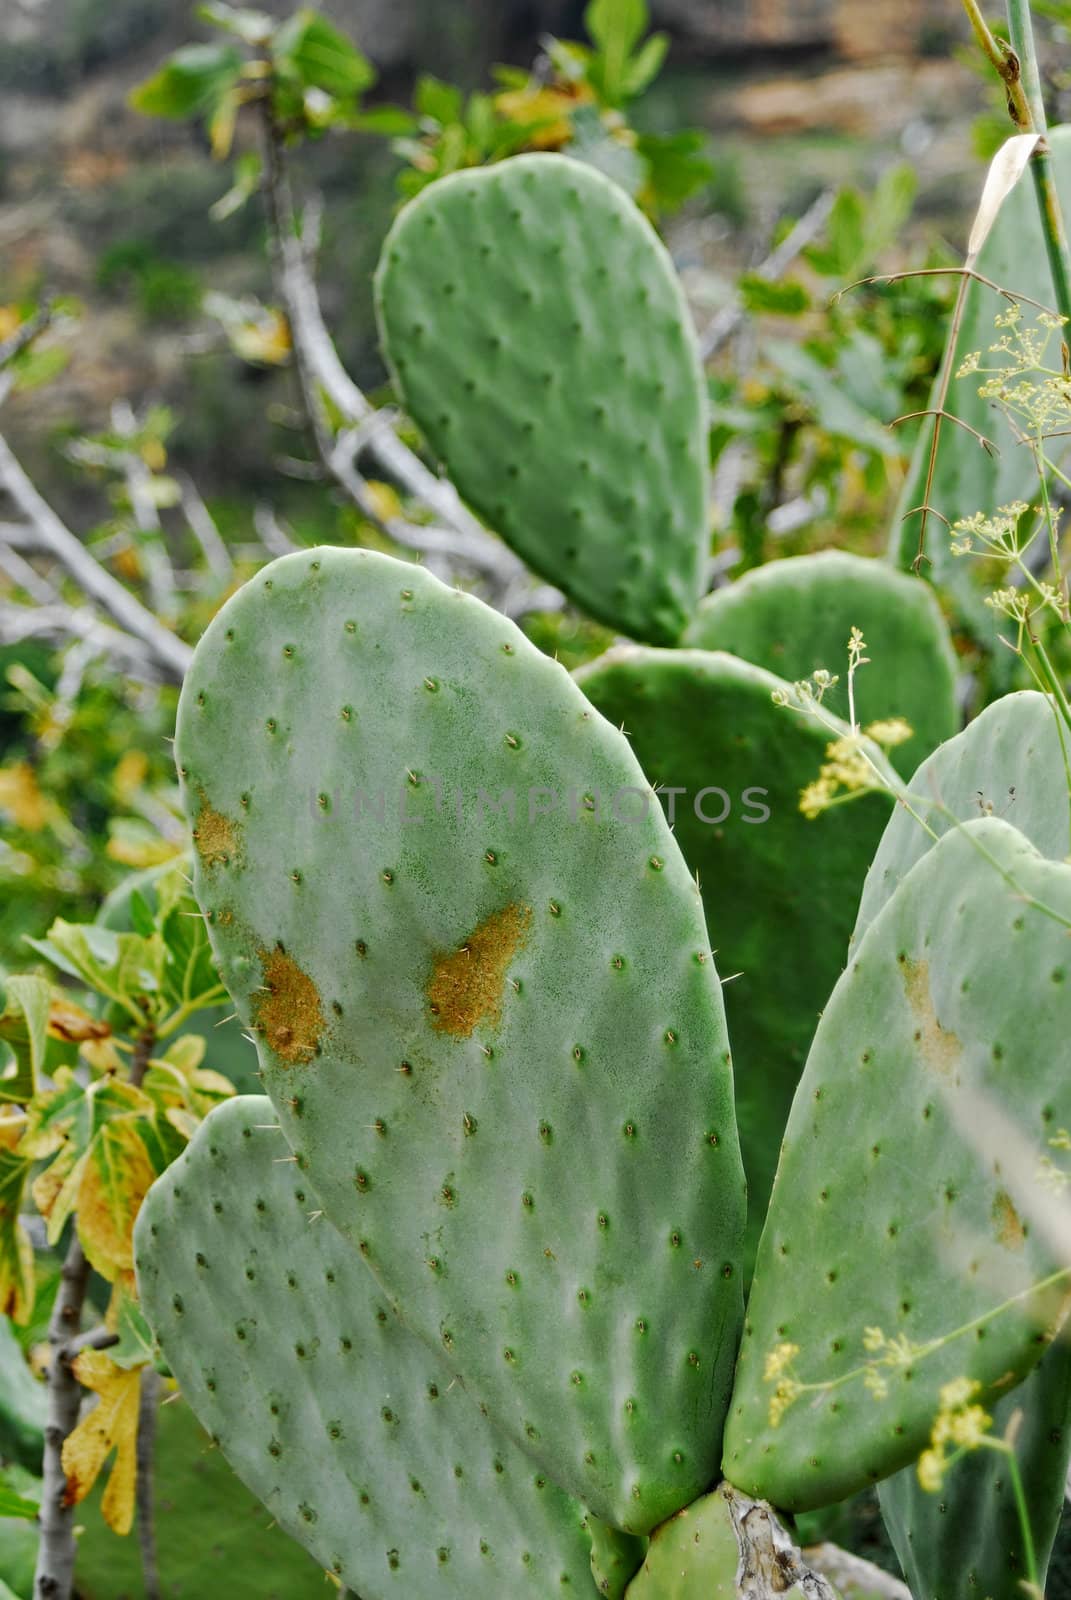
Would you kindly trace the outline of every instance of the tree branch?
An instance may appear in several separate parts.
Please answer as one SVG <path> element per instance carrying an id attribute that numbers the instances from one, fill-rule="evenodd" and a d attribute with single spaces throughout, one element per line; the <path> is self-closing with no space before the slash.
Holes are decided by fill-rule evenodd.
<path id="1" fill-rule="evenodd" d="M 136 1454 L 136 1499 L 137 1527 L 145 1600 L 162 1600 L 162 1593 L 155 1534 L 154 1505 L 154 1461 L 159 1393 L 159 1376 L 151 1366 L 145 1366 L 141 1376 Z"/>
<path id="2" fill-rule="evenodd" d="M 24 321 L 4 340 L 0 342 L 0 372 L 4 369 L 18 354 L 38 337 L 49 325 L 52 319 L 52 309 L 49 302 L 45 302 L 35 313 Z"/>
<path id="3" fill-rule="evenodd" d="M 903 1582 L 870 1562 L 831 1543 L 823 1544 L 805 1549 L 802 1553 L 808 1564 L 832 1583 L 845 1600 L 911 1600 L 910 1590 Z"/>
<path id="4" fill-rule="evenodd" d="M 34 1600 L 71 1600 L 75 1555 L 73 1508 L 66 1503 L 67 1480 L 62 1463 L 62 1445 L 77 1423 L 82 1390 L 71 1369 L 71 1340 L 77 1337 L 90 1269 L 75 1231 L 67 1253 L 49 1325 L 50 1362 L 48 1376 L 48 1398 L 40 1514 L 40 1539 L 34 1583 Z"/>
<path id="5" fill-rule="evenodd" d="M 392 425 L 380 425 L 380 416 L 345 370 L 327 330 L 309 266 L 310 243 L 319 235 L 319 209 L 312 205 L 305 211 L 304 237 L 300 237 L 280 132 L 273 122 L 270 95 L 261 101 L 264 156 L 264 191 L 277 287 L 286 308 L 298 376 L 318 452 L 328 472 L 367 518 L 401 543 L 414 547 L 416 532 L 410 523 L 391 525 L 381 517 L 346 467 L 345 437 L 364 434 L 361 445 L 385 473 L 408 494 L 422 503 L 461 541 L 462 548 L 451 552 L 501 585 L 527 570 L 466 508 L 451 483 L 433 473 L 397 436 Z M 350 426 L 338 441 L 334 437 L 324 403 L 324 395 Z"/>
<path id="6" fill-rule="evenodd" d="M 163 617 L 172 617 L 175 612 L 175 578 L 157 505 L 152 493 L 152 475 L 136 448 L 116 452 L 117 464 L 121 466 L 136 530 L 147 537 L 142 542 L 148 586 L 153 611 Z M 134 411 L 126 399 L 113 403 L 111 415 L 113 427 L 120 436 L 131 439 L 136 435 L 138 426 Z"/>
<path id="7" fill-rule="evenodd" d="M 99 604 L 121 628 L 141 642 L 171 681 L 181 682 L 192 656 L 192 649 L 162 624 L 145 606 L 95 560 L 39 493 L 0 434 L 0 483 L 24 518 L 33 526 L 41 549 L 55 557 L 91 600 Z"/>

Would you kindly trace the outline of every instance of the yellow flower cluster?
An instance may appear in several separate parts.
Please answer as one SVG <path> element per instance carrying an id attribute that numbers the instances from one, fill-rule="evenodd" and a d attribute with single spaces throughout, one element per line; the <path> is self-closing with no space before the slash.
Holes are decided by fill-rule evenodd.
<path id="1" fill-rule="evenodd" d="M 987 1432 L 992 1424 L 992 1419 L 982 1406 L 972 1402 L 980 1387 L 978 1382 L 962 1377 L 943 1386 L 940 1392 L 940 1408 L 931 1431 L 930 1447 L 919 1457 L 917 1472 L 920 1485 L 928 1492 L 936 1492 L 941 1488 L 948 1468 L 957 1452 L 972 1450 L 985 1444 Z"/>
<path id="2" fill-rule="evenodd" d="M 764 1369 L 764 1381 L 777 1383 L 769 1404 L 769 1421 L 772 1428 L 779 1425 L 784 1413 L 802 1391 L 802 1385 L 790 1375 L 790 1368 L 800 1348 L 797 1344 L 785 1342 L 778 1345 L 767 1354 Z"/>

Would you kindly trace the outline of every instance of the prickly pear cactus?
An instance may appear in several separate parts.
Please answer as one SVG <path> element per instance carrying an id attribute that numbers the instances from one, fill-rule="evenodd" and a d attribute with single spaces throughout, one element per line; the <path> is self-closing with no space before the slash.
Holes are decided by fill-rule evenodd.
<path id="1" fill-rule="evenodd" d="M 988 815 L 1000 816 L 1016 827 L 1041 854 L 1053 860 L 1064 860 L 1071 851 L 1071 816 L 1062 732 L 1050 700 L 1034 690 L 1006 695 L 986 708 L 964 731 L 945 743 L 923 763 L 907 784 L 914 814 L 899 806 L 892 814 L 868 872 L 861 897 L 853 944 L 860 938 L 906 874 L 930 849 L 934 839 L 960 823 Z"/>
<path id="2" fill-rule="evenodd" d="M 206 1120 L 183 1155 L 154 1186 L 138 1218 L 135 1240 L 138 1282 L 146 1312 L 187 1400 L 244 1482 L 323 1566 L 368 1600 L 401 1593 L 416 1600 L 510 1594 L 593 1593 L 583 1511 L 491 1426 L 441 1357 L 403 1327 L 355 1252 L 316 1210 L 305 1177 L 291 1159 L 268 1099 L 249 1096 L 226 1102 Z"/>
<path id="3" fill-rule="evenodd" d="M 705 598 L 683 641 L 691 647 L 726 651 L 792 681 L 810 677 L 815 668 L 824 668 L 842 680 L 827 695 L 824 702 L 841 717 L 849 716 L 846 675 L 848 638 L 854 626 L 863 631 L 871 666 L 857 676 L 855 690 L 857 718 L 864 725 L 899 716 L 909 723 L 915 734 L 892 751 L 892 763 L 906 777 L 930 751 L 956 732 L 955 661 L 946 625 L 931 587 L 878 561 L 835 550 L 770 562 Z"/>
<path id="4" fill-rule="evenodd" d="M 1031 691 L 1008 695 L 986 708 L 967 728 L 928 759 L 909 783 L 915 807 L 930 831 L 900 807 L 892 814 L 866 882 L 852 944 L 856 945 L 909 870 L 954 823 L 994 811 L 1016 825 L 1041 854 L 1057 860 L 1067 856 L 1070 824 L 1061 734 L 1050 700 Z M 961 1461 L 938 1495 L 923 1490 L 912 1465 L 878 1487 L 883 1514 L 914 1592 L 942 1600 L 968 1600 L 979 1591 L 997 1600 L 1016 1600 L 1024 1571 L 1021 1533 L 1004 1457 L 982 1450 Z M 1027 1492 L 1035 1549 L 1043 1570 L 1060 1518 L 1071 1438 L 1071 1345 L 1060 1339 L 1026 1381 L 994 1409 L 994 1431 L 1001 1434 L 1014 1414 L 1020 1414 L 1014 1445 Z"/>
<path id="5" fill-rule="evenodd" d="M 736 1087 L 737 1115 L 749 1187 L 748 1260 L 753 1261 L 778 1158 L 780 1141 L 823 1002 L 842 971 L 862 881 L 889 814 L 889 799 L 876 794 L 810 820 L 799 812 L 800 791 L 817 776 L 832 735 L 815 721 L 774 705 L 773 693 L 788 688 L 782 679 L 727 654 L 694 650 L 660 651 L 620 646 L 577 674 L 585 693 L 608 720 L 623 727 L 645 772 L 668 791 L 664 802 L 681 848 L 702 889 L 711 938 L 723 973 Z"/>
<path id="6" fill-rule="evenodd" d="M 725 1474 L 734 1484 L 792 1510 L 832 1503 L 917 1458 L 954 1383 L 976 1383 L 983 1404 L 1026 1375 L 1044 1353 L 1071 1283 L 1052 1216 L 1053 1196 L 1037 1179 L 1045 1162 L 1059 1183 L 1061 1158 L 1050 1142 L 1071 1120 L 1067 1057 L 1071 869 L 1045 860 L 1008 824 L 987 818 L 948 834 L 918 863 L 870 926 L 824 1012 L 794 1106 L 757 1263 L 726 1439 Z"/>
<path id="7" fill-rule="evenodd" d="M 668 1521 L 654 1535 L 644 1565 L 628 1590 L 628 1600 L 770 1600 L 785 1595 L 790 1600 L 836 1600 L 835 1592 L 824 1578 L 808 1568 L 769 1506 L 749 1499 L 725 1483 Z"/>
<path id="8" fill-rule="evenodd" d="M 534 567 L 594 616 L 626 634 L 663 644 L 675 643 L 703 591 L 707 550 L 705 385 L 689 313 L 669 257 L 653 230 L 622 190 L 592 168 L 556 155 L 534 155 L 445 178 L 404 208 L 387 238 L 375 283 L 382 342 L 400 395 L 466 500 Z"/>
<path id="9" fill-rule="evenodd" d="M 412 567 L 369 552 L 321 549 L 276 561 L 225 606 L 200 643 L 180 704 L 176 752 L 197 848 L 196 887 L 231 996 L 258 1040 L 264 1081 L 318 1204 L 357 1247 L 409 1324 L 446 1357 L 490 1415 L 597 1516 L 640 1534 L 692 1499 L 712 1478 L 738 1334 L 743 1193 L 721 993 L 696 887 L 626 741 L 600 718 L 566 674 L 497 613 Z"/>
<path id="10" fill-rule="evenodd" d="M 1022 1600 L 1026 1570 L 1021 1526 L 1006 1456 L 983 1448 L 965 1456 L 951 1470 L 939 1492 L 924 1491 L 912 1466 L 879 1484 L 881 1511 L 913 1594 L 929 1600 L 974 1600 L 981 1594 L 992 1600 Z M 999 1438 L 1011 1426 L 1042 1588 L 1063 1507 L 1071 1441 L 1071 1348 L 1063 1338 L 1058 1339 L 1029 1378 L 994 1407 L 992 1433 Z"/>

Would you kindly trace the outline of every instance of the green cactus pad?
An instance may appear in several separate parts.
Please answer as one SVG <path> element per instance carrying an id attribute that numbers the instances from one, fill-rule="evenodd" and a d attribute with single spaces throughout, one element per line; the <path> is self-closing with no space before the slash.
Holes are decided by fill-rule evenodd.
<path id="1" fill-rule="evenodd" d="M 847 674 L 848 642 L 852 626 L 862 629 L 871 663 L 855 676 L 856 717 L 863 725 L 899 716 L 911 725 L 915 735 L 891 751 L 893 766 L 908 777 L 929 752 L 956 732 L 955 661 L 947 629 L 931 587 L 878 561 L 835 550 L 770 562 L 705 598 L 684 638 L 686 646 L 729 652 L 792 681 L 810 677 L 815 668 L 824 668 L 841 678 L 824 701 L 838 715 L 848 718 Z"/>
<path id="2" fill-rule="evenodd" d="M 953 1467 L 938 1493 L 922 1489 L 914 1465 L 882 1482 L 878 1492 L 884 1518 L 913 1595 L 929 1600 L 1023 1600 L 1023 1583 L 1027 1576 L 1021 1526 L 1006 1457 L 985 1448 L 973 1451 Z M 1017 1413 L 1022 1413 L 1013 1435 L 1042 1588 L 1063 1505 L 1071 1441 L 1071 1344 L 1060 1338 L 1025 1382 L 994 1406 L 992 1435 L 1001 1438 Z"/>
<path id="3" fill-rule="evenodd" d="M 891 817 L 866 878 L 853 939 L 855 945 L 907 873 L 941 835 L 957 824 L 995 813 L 1014 825 L 1041 854 L 1053 860 L 1064 860 L 1071 849 L 1071 815 L 1064 744 L 1071 755 L 1071 738 L 1055 715 L 1051 701 L 1034 690 L 1009 694 L 991 704 L 960 734 L 943 744 L 908 781 L 914 815 L 898 806 Z"/>
<path id="4" fill-rule="evenodd" d="M 402 211 L 385 243 L 375 287 L 382 340 L 400 395 L 463 495 L 521 556 L 595 617 L 630 636 L 674 644 L 701 597 L 707 548 L 705 386 L 688 309 L 668 255 L 652 228 L 619 188 L 592 168 L 556 155 L 533 155 L 452 176 L 428 188 Z"/>
<path id="5" fill-rule="evenodd" d="M 643 1561 L 649 1542 L 646 1538 L 622 1533 L 589 1514 L 585 1519 L 585 1526 L 591 1542 L 591 1571 L 599 1594 L 613 1600 L 620 1600 Z"/>
<path id="6" fill-rule="evenodd" d="M 627 1591 L 627 1600 L 738 1600 L 741 1595 L 756 1600 L 836 1600 L 830 1585 L 804 1565 L 792 1542 L 767 1505 L 749 1500 L 725 1484 L 676 1515 L 655 1532 L 643 1567 Z"/>
<path id="7" fill-rule="evenodd" d="M 138 1279 L 145 1309 L 188 1402 L 236 1471 L 291 1535 L 364 1600 L 404 1593 L 410 1600 L 594 1593 L 583 1511 L 491 1426 L 439 1355 L 402 1326 L 356 1253 L 314 1208 L 304 1177 L 291 1159 L 267 1098 L 249 1096 L 225 1103 L 207 1119 L 185 1152 L 153 1188 L 138 1218 L 135 1239 Z"/>
<path id="8" fill-rule="evenodd" d="M 730 1481 L 789 1509 L 805 1510 L 834 1502 L 904 1466 L 926 1447 L 944 1386 L 962 1377 L 978 1383 L 983 1404 L 1026 1376 L 1042 1355 L 1067 1295 L 1068 1269 L 1048 1295 L 1032 1291 L 1061 1265 L 1047 1209 L 1056 1202 L 1036 1177 L 1042 1160 L 1064 1160 L 1049 1143 L 1071 1120 L 1066 1054 L 1071 1010 L 1071 868 L 1043 860 L 1022 835 L 1000 820 L 984 818 L 947 835 L 917 864 L 868 930 L 824 1012 L 792 1112 L 757 1263 L 726 1439 L 725 1472 Z M 777 1420 L 777 1388 L 780 1383 L 806 1385 L 784 1409 Z M 908 1341 L 897 1364 L 891 1341 Z M 867 1381 L 888 1386 L 882 1399 Z"/>
<path id="9" fill-rule="evenodd" d="M 710 1482 L 738 1334 L 743 1188 L 721 995 L 697 890 L 626 741 L 602 721 L 567 675 L 498 614 L 415 568 L 369 552 L 322 549 L 276 561 L 227 604 L 204 636 L 182 693 L 176 749 L 197 847 L 196 882 L 224 977 L 244 1022 L 258 1031 L 264 1083 L 327 1214 L 359 1248 L 411 1326 L 436 1346 L 504 1429 L 606 1522 L 642 1534 Z"/>
<path id="10" fill-rule="evenodd" d="M 981 561 L 952 555 L 949 524 L 983 510 L 987 515 L 1016 500 L 1032 501 L 1037 496 L 1038 476 L 1030 450 L 1019 447 L 1007 423 L 978 392 L 983 376 L 953 377 L 946 407 L 968 427 L 946 422 L 940 434 L 936 473 L 928 501 L 938 513 L 927 520 L 925 544 L 930 564 L 922 569 L 957 599 L 962 614 L 986 640 L 995 638 L 994 616 L 983 607 L 983 597 L 992 586 Z M 1052 306 L 1053 288 L 1035 190 L 1028 172 L 1007 197 L 975 267 L 989 281 Z M 933 423 L 923 424 L 890 530 L 889 557 L 906 571 L 916 557 L 922 519 L 915 509 L 924 505 Z M 956 367 L 970 354 L 981 351 L 983 366 L 996 364 L 988 349 L 1000 338 L 994 319 L 1009 310 L 1009 301 L 994 289 L 976 281 L 969 286 L 955 354 Z M 1071 127 L 1049 130 L 1054 172 L 1065 209 L 1071 205 Z M 976 430 L 997 444 L 997 453 L 988 453 L 971 430 Z M 1067 440 L 1055 440 L 1056 460 L 1066 455 Z M 1024 322 L 1032 322 L 1036 312 L 1025 305 Z M 928 404 L 935 407 L 940 401 L 936 386 Z M 1059 363 L 1059 334 L 1051 356 Z"/>
<path id="11" fill-rule="evenodd" d="M 772 695 L 787 686 L 772 674 L 725 654 L 620 647 L 576 674 L 586 694 L 609 721 L 623 726 L 645 771 L 657 784 L 685 789 L 668 813 L 685 858 L 698 875 L 719 970 L 726 976 L 725 998 L 733 1051 L 738 1120 L 749 1187 L 748 1259 L 753 1260 L 776 1167 L 780 1141 L 822 1005 L 843 968 L 861 886 L 889 812 L 889 801 L 876 794 L 808 820 L 799 810 L 800 791 L 817 776 L 832 734 L 811 719 L 774 704 Z M 715 789 L 727 795 L 733 809 L 719 822 L 726 801 Z"/>

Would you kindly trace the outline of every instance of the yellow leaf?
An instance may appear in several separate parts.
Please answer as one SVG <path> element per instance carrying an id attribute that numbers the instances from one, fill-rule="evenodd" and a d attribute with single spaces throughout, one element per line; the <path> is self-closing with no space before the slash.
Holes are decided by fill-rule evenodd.
<path id="1" fill-rule="evenodd" d="M 381 522 L 388 523 L 403 516 L 404 510 L 401 500 L 393 487 L 378 480 L 369 480 L 367 484 L 368 495 L 375 513 Z"/>
<path id="2" fill-rule="evenodd" d="M 106 853 L 109 858 L 134 869 L 142 869 L 164 863 L 183 853 L 183 844 L 163 839 L 145 840 L 113 835 L 106 846 Z"/>
<path id="3" fill-rule="evenodd" d="M 50 804 L 39 788 L 33 768 L 27 762 L 18 762 L 0 769 L 0 810 L 6 811 L 17 826 L 29 832 L 39 832 L 47 826 L 52 814 Z"/>
<path id="4" fill-rule="evenodd" d="M 20 308 L 16 305 L 10 304 L 0 305 L 0 340 L 5 340 L 21 326 L 23 318 Z"/>
<path id="5" fill-rule="evenodd" d="M 243 359 L 254 364 L 281 365 L 288 359 L 291 349 L 291 338 L 289 324 L 284 314 L 276 309 L 266 307 L 256 320 L 239 321 L 225 328 L 235 352 Z"/>
<path id="6" fill-rule="evenodd" d="M 163 1056 L 165 1062 L 176 1069 L 187 1079 L 200 1066 L 205 1054 L 207 1042 L 202 1036 L 195 1034 L 184 1034 L 169 1045 Z"/>
<path id="7" fill-rule="evenodd" d="M 93 1069 L 101 1073 L 117 1073 L 122 1064 L 122 1058 L 111 1039 L 88 1040 L 82 1045 L 80 1053 Z"/>
<path id="8" fill-rule="evenodd" d="M 141 1367 L 126 1369 L 116 1366 L 103 1351 L 82 1350 L 71 1366 L 80 1384 L 101 1396 L 98 1404 L 64 1441 L 61 1463 L 67 1478 L 65 1505 L 78 1505 L 91 1490 L 113 1448 L 117 1456 L 101 1504 L 102 1515 L 114 1533 L 126 1535 L 133 1524 L 136 1481 L 136 1453 Z"/>
<path id="9" fill-rule="evenodd" d="M 495 108 L 506 120 L 533 129 L 528 142 L 531 149 L 555 150 L 569 143 L 573 137 L 571 114 L 581 103 L 590 103 L 594 97 L 590 88 L 580 85 L 567 89 L 535 85 L 530 88 L 505 91 L 495 96 Z"/>
<path id="10" fill-rule="evenodd" d="M 79 1239 L 92 1266 L 108 1281 L 113 1283 L 120 1272 L 133 1270 L 133 1228 L 140 1206 L 156 1175 L 135 1121 L 114 1120 L 106 1122 L 97 1132 L 87 1153 L 77 1201 Z"/>
<path id="11" fill-rule="evenodd" d="M 6 1314 L 17 1324 L 28 1323 L 35 1297 L 34 1259 L 32 1246 L 19 1219 L 25 1182 L 31 1164 L 0 1145 L 0 1314 Z"/>
<path id="12" fill-rule="evenodd" d="M 47 1222 L 47 1241 L 53 1245 L 57 1243 L 63 1227 L 75 1204 L 87 1159 L 85 1154 L 79 1159 L 74 1141 L 68 1141 L 60 1151 L 53 1163 L 34 1180 L 32 1187 L 33 1198 L 38 1209 Z"/>
<path id="13" fill-rule="evenodd" d="M 201 1069 L 194 1073 L 190 1079 L 191 1087 L 201 1095 L 206 1095 L 212 1098 L 227 1098 L 233 1096 L 236 1092 L 234 1084 L 223 1075 L 211 1069 Z"/>
<path id="14" fill-rule="evenodd" d="M 146 438 L 140 448 L 140 454 L 146 465 L 154 472 L 162 471 L 167 463 L 167 451 L 161 440 L 154 438 Z"/>
<path id="15" fill-rule="evenodd" d="M 121 757 L 115 769 L 113 780 L 116 793 L 123 802 L 127 802 L 143 785 L 149 769 L 148 759 L 143 751 L 129 750 Z"/>
<path id="16" fill-rule="evenodd" d="M 188 1141 L 193 1138 L 200 1124 L 197 1118 L 191 1113 L 179 1107 L 171 1107 L 166 1110 L 165 1115 L 167 1122 Z"/>

